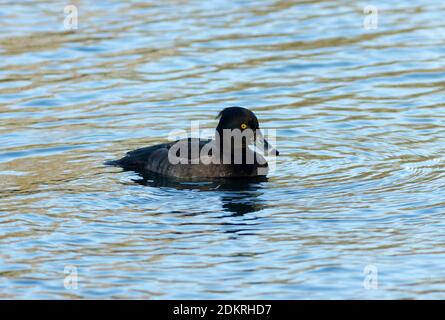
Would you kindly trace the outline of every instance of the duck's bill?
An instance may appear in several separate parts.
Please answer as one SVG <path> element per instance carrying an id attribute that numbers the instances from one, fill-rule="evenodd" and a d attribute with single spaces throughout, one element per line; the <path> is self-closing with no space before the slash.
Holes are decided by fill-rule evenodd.
<path id="1" fill-rule="evenodd" d="M 265 139 L 260 130 L 256 130 L 255 139 L 256 143 L 260 142 L 259 143 L 259 145 L 263 147 L 263 150 L 265 154 L 269 155 L 273 155 L 277 156 L 279 155 L 279 151 L 272 147 L 266 139 Z"/>
<path id="2" fill-rule="evenodd" d="M 272 147 L 266 139 L 262 139 L 264 140 L 264 149 L 267 154 L 269 154 L 277 156 L 279 155 L 279 151 Z"/>

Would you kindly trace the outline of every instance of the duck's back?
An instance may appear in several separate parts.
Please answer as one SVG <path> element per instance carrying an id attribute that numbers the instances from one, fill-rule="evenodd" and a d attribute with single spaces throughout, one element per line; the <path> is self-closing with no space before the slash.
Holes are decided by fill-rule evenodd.
<path id="1" fill-rule="evenodd" d="M 126 170 L 131 170 L 139 172 L 152 172 L 166 176 L 170 176 L 178 178 L 189 178 L 206 177 L 210 178 L 219 177 L 227 178 L 242 177 L 249 177 L 267 174 L 267 164 L 264 160 L 263 165 L 259 165 L 255 160 L 255 164 L 219 164 L 212 161 L 212 154 L 201 155 L 201 149 L 214 141 L 210 140 L 205 140 L 193 138 L 189 138 L 169 143 L 160 144 L 135 150 L 128 153 L 121 159 L 107 164 L 120 166 Z M 186 147 L 187 153 L 185 156 L 176 151 L 182 147 Z M 173 162 L 168 158 L 171 151 L 175 152 L 176 157 Z M 199 152 L 192 152 L 194 148 L 199 148 Z M 254 159 L 262 156 L 256 153 Z M 263 170 L 258 173 L 259 167 Z M 175 150 L 171 150 L 174 145 Z"/>

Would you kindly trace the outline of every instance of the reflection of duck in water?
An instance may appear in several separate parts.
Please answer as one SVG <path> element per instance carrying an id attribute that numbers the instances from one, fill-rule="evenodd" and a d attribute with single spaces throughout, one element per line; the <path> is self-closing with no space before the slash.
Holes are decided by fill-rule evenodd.
<path id="1" fill-rule="evenodd" d="M 143 174 L 141 179 L 132 180 L 141 185 L 156 187 L 166 187 L 181 190 L 197 190 L 203 192 L 218 192 L 221 196 L 222 205 L 224 210 L 236 216 L 258 211 L 263 209 L 263 203 L 257 198 L 262 195 L 261 190 L 264 184 L 268 179 L 262 176 L 245 179 L 222 179 L 222 178 L 196 182 L 192 181 L 188 182 L 148 172 Z"/>
<path id="2" fill-rule="evenodd" d="M 174 142 L 161 144 L 139 149 L 130 152 L 122 159 L 108 162 L 107 164 L 119 166 L 127 170 L 137 171 L 142 173 L 153 172 L 162 175 L 185 179 L 192 178 L 232 178 L 266 176 L 269 167 L 263 156 L 249 148 L 249 144 L 258 142 L 264 145 L 264 151 L 276 156 L 279 152 L 271 147 L 261 133 L 258 120 L 254 113 L 247 109 L 239 107 L 230 107 L 221 111 L 219 115 L 220 119 L 217 127 L 215 140 L 206 140 L 191 138 L 180 140 Z"/>

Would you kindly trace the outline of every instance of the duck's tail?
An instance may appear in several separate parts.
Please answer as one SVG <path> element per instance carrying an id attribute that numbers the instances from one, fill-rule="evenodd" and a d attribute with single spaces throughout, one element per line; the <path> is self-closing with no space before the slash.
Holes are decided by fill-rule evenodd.
<path id="1" fill-rule="evenodd" d="M 120 159 L 118 160 L 109 160 L 104 162 L 104 165 L 111 166 L 121 166 L 121 161 Z"/>

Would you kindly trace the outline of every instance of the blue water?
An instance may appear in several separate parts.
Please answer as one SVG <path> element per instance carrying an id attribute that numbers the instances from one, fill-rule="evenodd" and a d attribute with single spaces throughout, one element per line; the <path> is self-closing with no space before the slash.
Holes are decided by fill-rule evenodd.
<path id="1" fill-rule="evenodd" d="M 369 4 L 339 1 L 119 1 L 103 1 L 78 1 L 78 29 L 69 31 L 64 28 L 66 1 L 40 1 L 0 2 L 0 298 L 142 298 L 157 299 L 196 298 L 303 299 L 444 298 L 445 288 L 445 140 L 445 48 L 444 1 L 417 0 L 398 3 L 373 1 L 379 12 L 377 29 L 365 29 L 363 8 Z M 178 184 L 161 181 L 144 181 L 136 174 L 103 165 L 104 161 L 121 157 L 126 151 L 166 141 L 171 130 L 189 130 L 191 121 L 199 121 L 204 130 L 216 127 L 215 117 L 222 108 L 238 104 L 256 111 L 263 127 L 277 130 L 277 148 L 281 151 L 275 169 L 266 180 L 231 184 L 207 183 Z"/>

